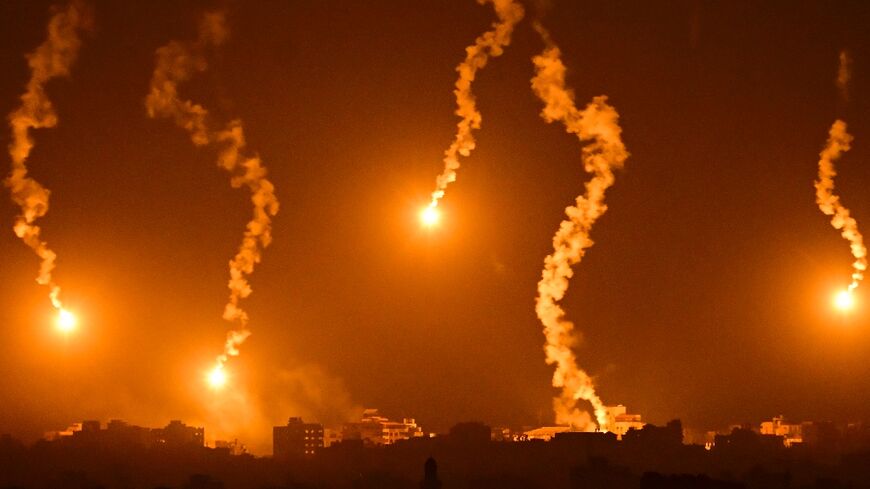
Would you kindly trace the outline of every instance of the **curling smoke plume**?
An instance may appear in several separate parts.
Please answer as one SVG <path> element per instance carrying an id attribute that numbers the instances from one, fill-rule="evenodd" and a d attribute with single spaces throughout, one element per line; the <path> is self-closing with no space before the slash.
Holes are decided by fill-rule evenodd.
<path id="1" fill-rule="evenodd" d="M 511 0 L 477 0 L 481 4 L 492 3 L 499 20 L 492 24 L 492 29 L 479 36 L 474 43 L 466 48 L 466 58 L 455 68 L 459 74 L 454 91 L 457 103 L 456 113 L 461 119 L 457 126 L 457 132 L 453 141 L 445 152 L 443 172 L 436 178 L 436 188 L 428 208 L 436 208 L 448 185 L 456 180 L 456 171 L 460 167 L 459 156 L 468 157 L 476 145 L 472 132 L 480 128 L 482 117 L 476 106 L 476 102 L 471 87 L 478 70 L 485 67 L 490 57 L 499 57 L 510 42 L 514 27 L 524 17 L 524 10 L 520 4 Z"/>
<path id="2" fill-rule="evenodd" d="M 49 208 L 50 191 L 28 175 L 26 162 L 34 145 L 29 129 L 54 127 L 59 122 L 53 106 L 45 91 L 45 84 L 53 78 L 68 76 L 71 68 L 77 57 L 81 43 L 80 34 L 90 26 L 90 18 L 86 8 L 81 2 L 73 1 L 53 15 L 48 24 L 48 38 L 34 51 L 27 56 L 31 72 L 31 77 L 21 98 L 21 106 L 9 115 L 9 121 L 12 131 L 12 141 L 9 147 L 12 164 L 11 174 L 3 182 L 10 190 L 12 199 L 20 208 L 20 214 L 15 218 L 14 231 L 41 259 L 37 283 L 49 286 L 52 305 L 61 312 L 65 313 L 60 297 L 61 289 L 52 278 L 52 272 L 55 267 L 56 254 L 41 237 L 41 228 L 35 224 L 36 220 L 46 214 Z"/>
<path id="3" fill-rule="evenodd" d="M 849 97 L 848 88 L 851 77 L 851 67 L 852 61 L 848 51 L 842 50 L 839 54 L 839 63 L 836 84 L 843 101 L 848 101 Z"/>
<path id="4" fill-rule="evenodd" d="M 242 123 L 237 120 L 231 121 L 223 130 L 213 131 L 207 126 L 208 111 L 200 105 L 179 97 L 177 85 L 190 79 L 193 74 L 208 69 L 204 54 L 207 49 L 219 46 L 227 39 L 224 12 L 207 13 L 200 24 L 198 39 L 192 42 L 173 41 L 157 50 L 157 63 L 146 102 L 146 108 L 150 117 L 169 117 L 189 133 L 192 141 L 197 146 L 215 145 L 219 147 L 218 165 L 232 174 L 231 185 L 235 188 L 246 187 L 251 193 L 253 217 L 247 224 L 243 239 L 236 254 L 229 262 L 230 279 L 228 283 L 230 295 L 223 314 L 224 319 L 236 325 L 227 335 L 224 351 L 217 359 L 216 370 L 220 370 L 229 357 L 239 355 L 238 348 L 250 334 L 247 314 L 240 306 L 240 301 L 253 293 L 247 277 L 253 273 L 255 265 L 260 262 L 262 250 L 271 243 L 271 219 L 278 211 L 279 204 L 274 193 L 274 186 L 266 177 L 266 170 L 258 156 L 244 156 L 245 141 Z"/>
<path id="5" fill-rule="evenodd" d="M 849 150 L 853 138 L 847 131 L 847 126 L 845 122 L 837 119 L 831 127 L 827 143 L 820 155 L 818 179 L 815 183 L 816 193 L 816 201 L 821 211 L 828 216 L 832 216 L 831 223 L 834 228 L 841 231 L 842 237 L 849 241 L 852 254 L 855 259 L 853 266 L 852 280 L 847 290 L 851 293 L 858 285 L 864 276 L 864 272 L 867 268 L 867 250 L 863 242 L 863 238 L 858 229 L 856 220 L 850 215 L 850 211 L 841 204 L 839 197 L 833 193 L 836 173 L 834 163 L 845 152 Z"/>
<path id="6" fill-rule="evenodd" d="M 585 185 L 585 193 L 577 197 L 575 205 L 566 208 L 567 219 L 562 222 L 553 239 L 554 252 L 546 257 L 536 300 L 536 312 L 544 327 L 546 360 L 548 364 L 555 364 L 556 368 L 553 378 L 553 386 L 562 389 L 561 394 L 553 400 L 557 424 L 570 425 L 576 429 L 591 431 L 596 429 L 609 430 L 606 407 L 595 391 L 592 378 L 578 366 L 572 347 L 575 341 L 573 323 L 565 319 L 565 312 L 559 304 L 565 295 L 574 272 L 571 267 L 579 262 L 593 243 L 589 236 L 593 224 L 607 209 L 604 203 L 605 190 L 614 183 L 613 169 L 622 167 L 628 155 L 621 138 L 621 131 L 616 110 L 608 104 L 606 96 L 598 96 L 581 111 L 575 107 L 573 92 L 565 87 L 565 67 L 560 58 L 560 51 L 543 27 L 536 25 L 536 29 L 541 35 L 546 44 L 544 51 L 533 59 L 536 70 L 532 83 L 533 92 L 546 104 L 540 115 L 548 122 L 561 121 L 568 132 L 576 135 L 584 145 L 582 152 L 584 169 L 593 176 Z M 577 407 L 578 400 L 588 401 L 594 410 L 595 424 L 586 412 Z"/>

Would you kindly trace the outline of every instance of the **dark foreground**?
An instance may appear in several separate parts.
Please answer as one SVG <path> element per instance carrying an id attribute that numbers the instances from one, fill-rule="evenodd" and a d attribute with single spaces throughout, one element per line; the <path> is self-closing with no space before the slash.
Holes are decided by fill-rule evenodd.
<path id="1" fill-rule="evenodd" d="M 696 445 L 682 445 L 682 433 L 678 422 L 664 428 L 648 427 L 619 442 L 611 435 L 591 433 L 569 433 L 550 441 L 491 442 L 484 430 L 457 431 L 445 437 L 412 440 L 385 447 L 365 447 L 359 442 L 347 442 L 321 450 L 317 455 L 307 458 L 274 459 L 232 455 L 226 450 L 197 447 L 166 447 L 108 446 L 104 444 L 43 442 L 27 447 L 7 437 L 0 439 L 0 488 L 67 489 L 126 488 L 182 488 L 189 489 L 252 488 L 376 488 L 380 489 L 405 488 L 447 489 L 592 488 L 620 489 L 627 488 L 819 488 L 870 488 L 870 444 L 864 440 L 820 440 L 812 444 L 784 448 L 781 438 L 736 429 L 730 436 L 719 437 L 711 451 Z M 424 465 L 431 456 L 438 463 L 429 462 L 425 476 Z"/>

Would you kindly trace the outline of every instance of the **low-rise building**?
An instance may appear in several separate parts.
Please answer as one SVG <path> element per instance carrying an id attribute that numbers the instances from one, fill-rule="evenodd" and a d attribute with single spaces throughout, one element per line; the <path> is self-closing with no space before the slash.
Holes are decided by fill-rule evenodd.
<path id="1" fill-rule="evenodd" d="M 103 428 L 100 421 L 90 420 L 74 424 L 65 430 L 59 431 L 46 432 L 44 436 L 46 440 L 119 450 L 134 448 L 145 448 L 159 446 L 177 448 L 191 448 L 204 447 L 204 428 L 189 426 L 178 420 L 171 421 L 166 427 L 153 429 L 129 424 L 121 420 L 113 419 Z"/>
<path id="2" fill-rule="evenodd" d="M 557 434 L 572 431 L 571 427 L 565 426 L 555 426 L 551 427 L 542 427 L 524 431 L 523 434 L 518 441 L 538 440 L 549 441 L 553 439 Z"/>
<path id="3" fill-rule="evenodd" d="M 801 424 L 792 424 L 785 421 L 784 416 L 780 415 L 775 417 L 770 421 L 762 422 L 760 426 L 760 434 L 765 435 L 773 435 L 782 437 L 784 445 L 788 447 L 803 442 L 803 428 Z"/>
<path id="4" fill-rule="evenodd" d="M 628 414 L 626 406 L 620 404 L 615 406 L 606 406 L 608 420 L 609 430 L 617 435 L 617 439 L 621 440 L 623 435 L 631 429 L 639 430 L 643 428 L 645 424 L 642 420 L 639 414 Z"/>
<path id="5" fill-rule="evenodd" d="M 386 417 L 380 416 L 377 409 L 366 409 L 360 421 L 352 423 L 346 423 L 342 429 L 342 440 L 362 440 L 365 445 L 388 445 L 399 441 L 425 436 L 422 429 L 413 418 L 404 418 L 401 422 L 390 420 Z"/>
<path id="6" fill-rule="evenodd" d="M 247 448 L 237 439 L 231 441 L 223 440 L 215 440 L 214 445 L 214 449 L 224 451 L 230 455 L 240 456 L 241 455 L 245 455 L 247 452 Z"/>
<path id="7" fill-rule="evenodd" d="M 204 447 L 204 428 L 189 426 L 178 420 L 172 420 L 166 427 L 152 430 L 156 444 L 171 447 Z"/>

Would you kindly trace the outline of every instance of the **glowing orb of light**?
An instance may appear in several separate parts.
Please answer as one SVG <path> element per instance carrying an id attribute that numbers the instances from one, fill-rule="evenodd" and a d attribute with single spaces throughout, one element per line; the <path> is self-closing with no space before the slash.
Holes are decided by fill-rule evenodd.
<path id="1" fill-rule="evenodd" d="M 227 375 L 224 370 L 222 365 L 217 365 L 212 371 L 208 373 L 207 377 L 207 381 L 210 386 L 214 389 L 220 389 L 224 387 L 227 382 Z"/>
<path id="2" fill-rule="evenodd" d="M 847 311 L 852 309 L 855 304 L 855 300 L 853 295 L 851 291 L 845 290 L 840 292 L 835 296 L 834 300 L 834 304 L 836 308 L 842 311 Z"/>
<path id="3" fill-rule="evenodd" d="M 420 220 L 424 226 L 431 227 L 437 224 L 440 219 L 440 213 L 434 206 L 429 206 L 421 211 L 420 216 Z"/>
<path id="4" fill-rule="evenodd" d="M 76 328 L 77 324 L 77 319 L 74 314 L 69 311 L 65 309 L 60 309 L 56 322 L 57 329 L 63 333 L 70 333 Z"/>

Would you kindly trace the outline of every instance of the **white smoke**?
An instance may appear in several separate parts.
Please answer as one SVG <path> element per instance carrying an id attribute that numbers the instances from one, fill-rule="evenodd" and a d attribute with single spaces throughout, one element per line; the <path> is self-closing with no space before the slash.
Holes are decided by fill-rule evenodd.
<path id="1" fill-rule="evenodd" d="M 564 124 L 567 132 L 575 134 L 584 145 L 582 152 L 584 170 L 593 176 L 585 185 L 585 193 L 577 197 L 575 204 L 564 209 L 567 217 L 561 224 L 553 239 L 554 252 L 546 257 L 536 300 L 536 312 L 544 327 L 546 362 L 556 366 L 552 382 L 562 392 L 553 400 L 557 423 L 583 430 L 594 430 L 596 427 L 588 413 L 577 406 L 578 399 L 591 403 L 599 430 L 609 430 L 606 407 L 596 393 L 592 378 L 578 366 L 573 349 L 575 324 L 565 319 L 565 312 L 559 304 L 566 294 L 573 272 L 572 267 L 580 262 L 586 251 L 593 243 L 589 236 L 592 226 L 607 209 L 604 203 L 605 192 L 614 182 L 613 170 L 622 167 L 628 155 L 621 138 L 621 131 L 616 110 L 608 104 L 605 96 L 596 97 L 581 111 L 576 108 L 573 92 L 565 87 L 565 67 L 561 60 L 561 53 L 544 28 L 536 24 L 535 28 L 541 35 L 546 44 L 544 51 L 532 59 L 536 70 L 532 83 L 533 92 L 546 104 L 540 115 L 548 122 L 560 121 Z"/>

